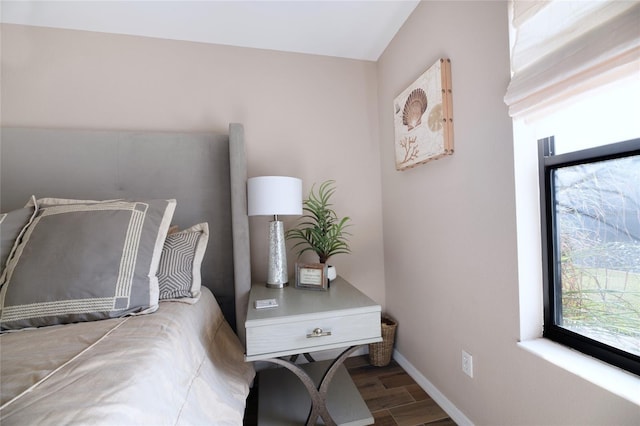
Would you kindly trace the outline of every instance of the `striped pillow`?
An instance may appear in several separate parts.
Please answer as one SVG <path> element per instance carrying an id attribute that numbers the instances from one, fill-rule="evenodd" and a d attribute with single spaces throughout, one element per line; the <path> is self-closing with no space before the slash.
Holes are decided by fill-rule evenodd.
<path id="1" fill-rule="evenodd" d="M 173 300 L 177 299 L 188 302 L 193 303 L 199 299 L 201 286 L 201 264 L 206 251 L 209 237 L 208 223 L 200 223 L 180 232 L 169 234 L 166 239 L 163 247 L 158 270 L 158 276 L 160 292 L 160 300 Z"/>

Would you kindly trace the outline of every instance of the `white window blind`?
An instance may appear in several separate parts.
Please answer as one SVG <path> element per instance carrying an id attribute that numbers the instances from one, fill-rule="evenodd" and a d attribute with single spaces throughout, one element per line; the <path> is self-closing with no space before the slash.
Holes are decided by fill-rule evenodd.
<path id="1" fill-rule="evenodd" d="M 516 117 L 531 113 L 603 84 L 635 73 L 640 76 L 640 1 L 606 0 L 570 1 L 563 0 L 543 1 L 511 0 L 509 7 L 511 39 L 511 64 L 512 78 L 504 98 L 511 116 Z"/>

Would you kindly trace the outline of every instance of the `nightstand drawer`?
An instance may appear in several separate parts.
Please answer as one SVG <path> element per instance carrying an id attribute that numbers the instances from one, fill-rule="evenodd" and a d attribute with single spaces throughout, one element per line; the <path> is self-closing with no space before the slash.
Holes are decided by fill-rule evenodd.
<path id="1" fill-rule="evenodd" d="M 354 344 L 360 344 L 367 340 L 379 340 L 381 334 L 380 317 L 380 311 L 338 316 L 313 319 L 306 319 L 296 322 L 292 317 L 291 322 L 266 325 L 246 328 L 247 357 L 265 354 L 276 354 L 288 352 L 296 353 L 309 352 Z"/>

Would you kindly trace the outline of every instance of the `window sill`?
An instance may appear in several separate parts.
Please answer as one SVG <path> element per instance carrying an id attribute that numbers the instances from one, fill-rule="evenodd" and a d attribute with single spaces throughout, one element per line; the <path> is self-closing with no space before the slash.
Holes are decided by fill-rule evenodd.
<path id="1" fill-rule="evenodd" d="M 540 338 L 517 343 L 518 346 L 531 353 L 604 389 L 635 404 L 640 406 L 640 377 L 576 351 L 546 339 Z"/>

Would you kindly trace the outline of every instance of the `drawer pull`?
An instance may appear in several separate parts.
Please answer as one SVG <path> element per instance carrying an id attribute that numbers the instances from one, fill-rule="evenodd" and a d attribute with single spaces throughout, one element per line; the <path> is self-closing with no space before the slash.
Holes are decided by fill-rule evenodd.
<path id="1" fill-rule="evenodd" d="M 316 328 L 309 334 L 307 334 L 307 338 L 319 337 L 326 336 L 331 336 L 331 332 L 329 331 L 325 332 L 320 328 Z"/>

